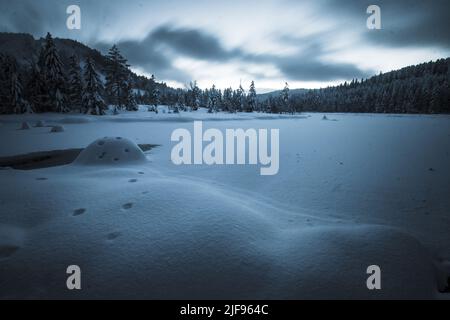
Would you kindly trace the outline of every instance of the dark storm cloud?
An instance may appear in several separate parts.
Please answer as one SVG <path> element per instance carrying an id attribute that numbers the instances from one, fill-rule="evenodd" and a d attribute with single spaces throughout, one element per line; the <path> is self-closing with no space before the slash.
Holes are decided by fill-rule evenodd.
<path id="1" fill-rule="evenodd" d="M 295 56 L 289 58 L 279 59 L 277 65 L 284 75 L 290 80 L 315 81 L 328 81 L 358 78 L 365 78 L 373 74 L 373 72 L 364 71 L 352 64 L 346 63 L 332 63 L 326 62 L 316 59 L 313 57 L 307 57 Z"/>
<path id="2" fill-rule="evenodd" d="M 450 0 L 431 0 L 427 1 L 423 0 L 379 0 L 375 1 L 371 0 L 321 0 L 320 5 L 325 7 L 330 14 L 335 14 L 341 17 L 346 16 L 351 18 L 356 28 L 362 28 L 364 37 L 370 42 L 381 45 L 393 47 L 407 47 L 412 46 L 419 47 L 432 46 L 444 48 L 450 48 Z M 365 23 L 368 16 L 366 12 L 367 7 L 373 4 L 378 5 L 381 9 L 382 30 L 369 30 L 365 28 Z"/>
<path id="3" fill-rule="evenodd" d="M 320 59 L 326 52 L 320 42 L 325 39 L 325 35 L 315 35 L 314 37 L 292 38 L 285 36 L 284 40 L 290 44 L 301 43 L 303 48 L 300 53 L 283 57 L 275 55 L 264 54 L 260 55 L 247 53 L 240 49 L 227 50 L 221 43 L 218 37 L 200 30 L 162 26 L 152 31 L 143 41 L 127 41 L 119 42 L 118 46 L 133 65 L 138 66 L 146 70 L 152 70 L 163 72 L 169 71 L 174 75 L 182 71 L 173 68 L 167 49 L 171 51 L 176 56 L 185 56 L 206 61 L 221 62 L 234 60 L 242 63 L 271 64 L 278 68 L 287 79 L 292 80 L 315 81 L 330 81 L 340 79 L 362 78 L 371 75 L 354 65 L 346 63 L 328 62 Z M 179 75 L 177 81 L 191 80 Z M 105 53 L 105 44 L 102 49 Z"/>
<path id="4" fill-rule="evenodd" d="M 47 23 L 41 11 L 27 1 L 20 1 L 0 0 L 0 31 L 5 32 L 19 32 L 35 34 L 36 33 L 44 33 Z"/>
<path id="5" fill-rule="evenodd" d="M 321 35 L 307 38 L 293 39 L 289 46 L 299 47 L 299 52 L 288 56 L 248 53 L 245 47 L 230 49 L 223 45 L 223 39 L 219 36 L 193 26 L 189 28 L 178 27 L 174 24 L 165 24 L 151 30 L 143 40 L 122 40 L 117 44 L 133 66 L 138 67 L 148 73 L 154 73 L 162 78 L 184 82 L 191 80 L 188 74 L 174 65 L 174 61 L 179 57 L 188 57 L 198 60 L 220 63 L 238 63 L 241 70 L 247 70 L 247 64 L 263 65 L 268 64 L 276 66 L 287 79 L 309 81 L 328 81 L 370 76 L 371 71 L 363 70 L 352 64 L 332 61 L 326 57 L 339 57 L 339 52 L 333 53 L 325 50 L 329 39 Z M 425 47 L 450 48 L 450 0 L 322 0 L 312 1 L 284 0 L 311 8 L 320 14 L 321 20 L 325 15 L 336 27 L 335 32 L 360 31 L 362 38 L 361 43 L 353 42 L 354 46 L 371 44 L 382 47 Z M 107 39 L 115 39 L 118 28 L 112 28 L 108 34 L 109 26 L 115 23 L 133 27 L 133 10 L 128 10 L 132 5 L 139 6 L 141 2 L 133 0 L 124 1 L 88 0 L 0 0 L 0 31 L 25 32 L 42 37 L 48 30 L 58 37 L 75 37 L 91 46 L 100 40 L 100 33 Z M 65 8 L 70 4 L 80 4 L 83 9 L 85 31 L 78 33 L 69 32 L 65 26 L 66 13 Z M 367 7 L 372 4 L 381 6 L 382 22 L 382 30 L 370 30 L 366 29 Z M 94 45 L 105 53 L 111 42 Z M 165 2 L 156 0 L 152 5 L 155 13 Z M 274 11 L 273 20 L 266 22 L 277 26 L 277 13 Z M 137 32 L 131 36 L 139 38 L 143 36 Z M 175 17 L 167 17 L 168 21 L 177 21 Z M 207 14 L 215 14 L 208 7 Z M 189 14 L 181 10 L 178 14 L 182 15 Z M 173 6 L 173 13 L 177 11 L 177 6 Z M 287 39 L 274 39 L 281 42 Z M 265 73 L 258 71 L 259 76 Z M 210 8 L 214 8 L 213 0 Z"/>
<path id="6" fill-rule="evenodd" d="M 186 82 L 192 80 L 186 73 L 173 66 L 173 59 L 180 56 L 186 56 L 196 59 L 212 61 L 223 61 L 235 58 L 239 58 L 244 55 L 238 50 L 228 51 L 221 45 L 220 39 L 196 29 L 179 28 L 175 28 L 163 25 L 150 32 L 143 40 L 130 40 L 122 41 L 117 44 L 120 49 L 132 65 L 140 68 L 148 72 L 156 73 L 160 76 L 167 77 L 180 82 Z M 111 44 L 100 43 L 96 45 L 96 48 L 105 53 Z"/>
<path id="7" fill-rule="evenodd" d="M 220 40 L 216 37 L 196 29 L 178 28 L 171 28 L 168 26 L 161 26 L 149 35 L 150 40 L 156 43 L 165 44 L 171 47 L 179 53 L 195 58 L 205 60 L 225 61 L 226 60 L 242 56 L 242 52 L 239 50 L 228 51 L 221 45 Z"/>
<path id="8" fill-rule="evenodd" d="M 130 40 L 119 42 L 117 44 L 122 53 L 133 67 L 137 67 L 150 74 L 154 74 L 161 78 L 169 79 L 185 83 L 191 80 L 191 77 L 181 70 L 173 66 L 172 59 L 160 49 L 156 48 L 154 43 L 151 39 L 151 37 L 147 37 L 142 41 L 134 41 Z M 112 45 L 111 43 L 99 43 L 94 46 L 104 54 L 106 54 Z"/>
<path id="9" fill-rule="evenodd" d="M 308 36 L 299 37 L 295 37 L 288 35 L 280 35 L 278 39 L 292 46 L 298 46 L 301 50 L 296 54 L 285 57 L 272 57 L 272 59 L 278 67 L 288 79 L 293 80 L 322 81 L 328 81 L 358 78 L 365 78 L 374 74 L 373 70 L 362 70 L 355 65 L 349 63 L 335 62 L 331 62 L 324 58 L 325 55 L 333 55 L 333 52 L 326 50 L 324 44 L 331 40 L 334 36 L 333 30 Z"/>

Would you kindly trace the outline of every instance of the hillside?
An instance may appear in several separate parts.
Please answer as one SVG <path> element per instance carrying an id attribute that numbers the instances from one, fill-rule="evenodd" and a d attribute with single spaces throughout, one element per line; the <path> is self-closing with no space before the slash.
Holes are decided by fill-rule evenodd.
<path id="1" fill-rule="evenodd" d="M 277 113 L 291 113 L 307 111 L 318 112 L 409 113 L 450 113 L 450 58 L 429 62 L 374 76 L 368 79 L 356 79 L 337 86 L 320 89 L 292 89 L 281 98 L 281 90 L 258 95 L 254 92 L 229 89 L 206 88 L 202 90 L 195 85 L 187 90 L 170 88 L 164 83 L 159 83 L 152 79 L 137 75 L 125 67 L 129 86 L 135 97 L 127 97 L 139 104 L 151 105 L 164 104 L 169 105 L 174 111 L 185 110 L 189 107 L 195 110 L 204 106 L 211 112 L 251 112 L 255 111 Z M 0 33 L 0 55 L 12 57 L 16 61 L 18 78 L 14 80 L 7 62 L 0 76 L 0 113 L 10 113 L 18 110 L 25 113 L 27 109 L 25 102 L 21 108 L 14 108 L 13 93 L 10 89 L 13 80 L 20 83 L 15 94 L 22 93 L 25 101 L 33 104 L 33 100 L 40 99 L 42 94 L 46 95 L 49 88 L 37 88 L 32 82 L 32 65 L 37 63 L 40 52 L 45 43 L 45 38 L 35 39 L 30 34 Z M 54 38 L 53 42 L 61 61 L 64 77 L 69 74 L 70 57 L 75 54 L 81 62 L 81 67 L 90 58 L 103 83 L 106 76 L 109 59 L 100 52 L 74 40 Z M 116 105 L 110 95 L 100 89 L 99 93 L 107 103 Z M 44 109 L 34 107 L 34 112 L 42 112 Z M 71 104 L 68 109 L 81 109 Z"/>
<path id="2" fill-rule="evenodd" d="M 6 55 L 10 56 L 15 58 L 22 72 L 29 67 L 31 62 L 36 62 L 40 51 L 44 43 L 45 38 L 35 39 L 30 34 L 16 33 L 0 33 L 0 53 Z M 75 54 L 81 61 L 85 61 L 89 58 L 93 60 L 97 71 L 103 75 L 105 74 L 108 61 L 105 55 L 95 49 L 93 49 L 75 40 L 55 38 L 54 42 L 64 65 L 68 65 L 70 56 Z M 133 86 L 137 89 L 145 90 L 145 77 L 139 76 L 131 72 L 131 76 L 133 80 Z M 162 83 L 156 83 L 162 89 L 171 89 Z"/>
<path id="3" fill-rule="evenodd" d="M 450 58 L 446 58 L 400 69 L 361 80 L 354 80 L 350 83 L 346 82 L 338 86 L 308 91 L 302 94 L 292 94 L 291 101 L 297 112 L 305 111 L 324 112 L 399 113 L 419 113 L 423 114 L 434 113 L 450 113 Z"/>
<path id="4" fill-rule="evenodd" d="M 280 96 L 282 90 L 275 90 L 277 91 L 273 91 L 257 95 L 258 101 L 264 101 L 272 97 L 272 98 Z M 291 89 L 290 92 L 291 95 L 300 95 L 305 93 L 309 91 L 309 89 L 299 88 L 301 89 Z"/>

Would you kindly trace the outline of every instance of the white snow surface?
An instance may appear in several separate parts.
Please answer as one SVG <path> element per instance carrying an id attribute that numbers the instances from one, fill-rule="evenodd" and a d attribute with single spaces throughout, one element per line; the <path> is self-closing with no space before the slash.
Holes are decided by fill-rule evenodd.
<path id="1" fill-rule="evenodd" d="M 0 117 L 0 156 L 9 156 L 39 151 L 86 148 L 71 165 L 26 171 L 8 169 L 0 172 L 0 298 L 137 298 L 202 299 L 397 298 L 449 299 L 448 294 L 437 291 L 444 288 L 449 275 L 450 247 L 450 166 L 450 116 L 412 116 L 336 114 L 326 116 L 337 121 L 322 121 L 323 114 L 305 114 L 294 116 L 258 114 L 207 114 L 204 110 L 174 114 L 152 113 L 143 107 L 138 111 L 100 117 L 79 115 L 41 114 Z M 178 128 L 192 129 L 192 120 L 204 120 L 204 128 L 280 128 L 280 173 L 275 176 L 260 176 L 258 166 L 175 166 L 170 162 L 171 132 Z M 82 271 L 82 291 L 66 290 L 66 267 L 73 264 L 79 265 Z M 369 291 L 366 286 L 366 268 L 371 265 L 380 265 L 382 272 L 382 291 Z M 23 121 L 34 123 L 41 120 L 50 126 L 64 124 L 65 131 L 54 135 L 46 128 L 17 129 Z M 136 144 L 157 144 L 161 146 L 143 154 Z"/>

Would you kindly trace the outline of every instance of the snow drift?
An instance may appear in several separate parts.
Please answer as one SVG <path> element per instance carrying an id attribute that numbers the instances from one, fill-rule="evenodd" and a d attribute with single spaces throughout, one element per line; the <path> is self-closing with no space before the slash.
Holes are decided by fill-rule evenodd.
<path id="1" fill-rule="evenodd" d="M 326 221 L 296 212 L 297 223 L 293 226 L 286 221 L 295 214 L 278 210 L 265 203 L 201 182 L 180 178 L 172 178 L 152 170 L 146 162 L 118 168 L 105 167 L 100 171 L 68 165 L 63 171 L 57 168 L 23 172 L 13 178 L 1 173 L 7 185 L 13 179 L 23 193 L 19 195 L 13 190 L 4 190 L 5 196 L 12 200 L 0 220 L 9 220 L 28 239 L 23 244 L 10 235 L 3 246 L 8 256 L 0 265 L 0 297 L 23 297 L 25 292 L 27 298 L 111 298 L 228 299 L 369 298 L 436 298 L 437 286 L 431 257 L 415 238 L 398 230 L 383 226 L 349 225 L 339 220 Z M 72 264 L 78 264 L 82 269 L 84 289 L 77 292 L 65 290 L 65 268 Z M 377 263 L 382 269 L 382 291 L 369 291 L 366 286 L 366 267 Z M 122 144 L 102 139 L 87 148 L 83 159 L 93 159 L 95 163 L 100 141 L 109 141 L 113 152 L 118 145 L 130 147 L 129 143 Z M 34 198 L 32 205 L 17 200 Z M 58 193 L 58 197 L 49 199 L 48 194 Z M 13 212 L 20 212 L 24 215 L 18 218 Z"/>
<path id="2" fill-rule="evenodd" d="M 136 143 L 121 137 L 104 137 L 106 138 L 99 139 L 90 144 L 87 148 L 83 150 L 77 158 L 74 163 L 80 165 L 98 165 L 125 164 L 145 162 L 146 158 L 143 152 Z"/>

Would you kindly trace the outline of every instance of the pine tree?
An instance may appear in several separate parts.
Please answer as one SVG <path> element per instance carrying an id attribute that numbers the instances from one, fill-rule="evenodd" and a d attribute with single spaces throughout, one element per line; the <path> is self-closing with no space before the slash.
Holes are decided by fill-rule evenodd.
<path id="1" fill-rule="evenodd" d="M 17 71 L 16 71 L 12 73 L 11 78 L 11 104 L 14 113 L 33 113 L 31 105 L 24 99 L 23 94 L 22 85 L 20 81 L 19 76 Z"/>
<path id="2" fill-rule="evenodd" d="M 238 109 L 237 111 L 241 112 L 244 110 L 246 98 L 245 92 L 241 84 L 240 84 L 239 88 L 237 91 L 238 105 Z"/>
<path id="3" fill-rule="evenodd" d="M 161 103 L 160 100 L 160 93 L 159 89 L 155 87 L 152 93 L 152 103 L 155 108 L 157 108 L 157 106 Z"/>
<path id="4" fill-rule="evenodd" d="M 69 98 L 72 109 L 77 109 L 82 113 L 82 91 L 83 89 L 81 69 L 78 58 L 74 55 L 70 56 L 69 71 Z"/>
<path id="5" fill-rule="evenodd" d="M 48 91 L 49 95 L 49 104 L 50 110 L 45 111 L 64 112 L 69 111 L 66 105 L 67 101 L 66 94 L 66 79 L 63 70 L 64 68 L 58 53 L 56 46 L 50 33 L 48 33 L 45 40 L 45 45 L 42 58 L 43 68 L 42 70 Z"/>
<path id="6" fill-rule="evenodd" d="M 28 81 L 26 85 L 26 89 L 28 100 L 32 107 L 35 112 L 45 112 L 48 105 L 49 97 L 48 92 L 43 74 L 41 73 L 39 65 L 35 63 L 31 63 L 30 68 L 30 76 Z"/>
<path id="7" fill-rule="evenodd" d="M 107 57 L 108 59 L 108 63 L 106 79 L 106 89 L 110 97 L 111 102 L 115 106 L 115 110 L 121 109 L 126 106 L 126 102 L 129 97 L 128 93 L 126 89 L 128 85 L 128 66 L 127 61 L 121 54 L 119 50 L 116 45 L 112 45 L 114 46 L 109 50 Z"/>
<path id="8" fill-rule="evenodd" d="M 248 106 L 246 111 L 248 112 L 252 112 L 257 110 L 257 95 L 256 93 L 254 81 L 252 81 L 250 87 L 249 92 L 247 98 L 248 101 L 247 106 Z"/>
<path id="9" fill-rule="evenodd" d="M 83 92 L 82 105 L 84 109 L 85 113 L 89 114 L 100 115 L 104 115 L 107 108 L 101 95 L 101 93 L 103 90 L 103 86 L 96 71 L 93 63 L 91 59 L 88 59 L 86 63 L 84 74 L 84 84 L 85 84 Z"/>
<path id="10" fill-rule="evenodd" d="M 9 57 L 8 57 L 0 53 L 0 114 L 11 113 L 10 106 L 11 96 L 10 92 L 10 88 L 11 68 Z"/>
<path id="11" fill-rule="evenodd" d="M 220 100 L 220 94 L 218 90 L 216 88 L 214 84 L 209 92 L 208 109 L 208 113 L 214 113 L 218 111 L 219 104 Z"/>
<path id="12" fill-rule="evenodd" d="M 192 96 L 192 103 L 191 101 L 192 110 L 196 111 L 197 110 L 200 108 L 200 100 L 201 90 L 198 88 L 197 83 L 196 81 L 190 83 L 190 89 Z"/>
<path id="13" fill-rule="evenodd" d="M 138 105 L 136 101 L 135 95 L 132 88 L 130 80 L 125 87 L 124 90 L 124 91 L 126 95 L 125 104 L 127 112 L 128 111 L 137 111 L 138 109 Z"/>
<path id="14" fill-rule="evenodd" d="M 10 56 L 0 55 L 0 100 L 1 106 L 0 113 L 32 113 L 32 108 L 25 98 L 16 60 L 15 58 Z"/>
<path id="15" fill-rule="evenodd" d="M 285 110 L 293 114 L 295 113 L 295 109 L 294 111 L 292 107 L 293 104 L 290 104 L 289 97 L 289 86 L 287 82 L 286 81 L 285 86 L 281 93 L 281 97 L 280 97 Z M 345 85 L 346 87 L 346 82 Z"/>
<path id="16" fill-rule="evenodd" d="M 228 88 L 224 90 L 223 97 L 223 107 L 224 111 L 230 112 L 234 112 L 233 99 L 233 92 L 232 88 Z"/>

